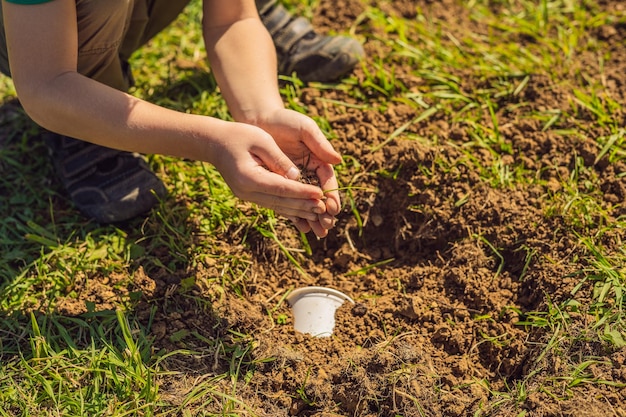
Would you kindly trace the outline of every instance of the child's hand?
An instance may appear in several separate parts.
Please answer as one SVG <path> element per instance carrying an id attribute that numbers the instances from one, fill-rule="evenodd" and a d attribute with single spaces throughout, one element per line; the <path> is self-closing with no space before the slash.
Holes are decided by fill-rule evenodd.
<path id="1" fill-rule="evenodd" d="M 316 235 L 326 236 L 327 230 L 333 227 L 335 222 L 335 216 L 339 214 L 341 207 L 337 180 L 332 165 L 341 162 L 341 157 L 335 150 L 314 121 L 310 118 L 293 110 L 280 109 L 266 116 L 258 125 L 270 134 L 283 152 L 297 165 L 304 171 L 315 175 L 324 194 L 325 211 L 319 215 L 318 221 L 314 222 L 292 216 L 288 216 L 302 232 L 307 232 L 312 229 Z"/>
<path id="2" fill-rule="evenodd" d="M 300 172 L 290 158 L 279 147 L 273 138 L 265 131 L 254 126 L 240 123 L 226 123 L 222 141 L 215 142 L 217 159 L 214 163 L 236 196 L 271 209 L 293 221 L 300 231 L 307 232 L 311 230 L 319 237 L 325 237 L 334 224 L 334 217 L 339 211 L 339 200 L 337 190 L 337 183 L 330 165 L 322 162 L 316 157 L 311 157 L 307 168 L 316 170 L 323 188 L 299 181 Z M 333 188 L 333 192 L 323 193 L 322 188 L 327 189 Z M 298 146 L 291 146 L 298 152 Z"/>

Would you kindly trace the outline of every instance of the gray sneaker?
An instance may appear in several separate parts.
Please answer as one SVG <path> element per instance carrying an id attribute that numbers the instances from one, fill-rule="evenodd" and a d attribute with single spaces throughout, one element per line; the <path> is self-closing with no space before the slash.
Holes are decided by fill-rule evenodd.
<path id="1" fill-rule="evenodd" d="M 352 70 L 355 66 L 365 55 L 363 47 L 357 40 L 342 36 L 327 36 L 316 33 L 308 20 L 301 17 L 294 17 L 281 4 L 275 4 L 260 12 L 261 20 L 273 38 L 277 53 L 279 74 L 290 75 L 295 72 L 299 78 L 305 81 L 316 81 L 325 82 L 337 80 Z"/>
<path id="2" fill-rule="evenodd" d="M 58 176 L 74 204 L 84 215 L 101 223 L 115 223 L 131 219 L 151 209 L 166 193 L 164 185 L 149 168 L 143 158 L 137 154 L 115 150 L 53 133 L 47 132 L 43 136 L 50 153 Z"/>

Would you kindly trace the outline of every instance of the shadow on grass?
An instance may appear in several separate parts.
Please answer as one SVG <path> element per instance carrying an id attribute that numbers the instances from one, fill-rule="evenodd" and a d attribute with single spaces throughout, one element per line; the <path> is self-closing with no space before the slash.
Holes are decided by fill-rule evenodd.
<path id="1" fill-rule="evenodd" d="M 45 396 L 51 386 L 59 394 L 71 389 L 72 381 L 82 381 L 75 388 L 85 391 L 90 386 L 101 386 L 102 409 L 106 409 L 106 398 L 132 402 L 137 391 L 141 392 L 142 401 L 147 404 L 155 400 L 159 363 L 168 357 L 169 368 L 215 372 L 215 351 L 225 350 L 220 338 L 226 331 L 224 324 L 213 313 L 207 300 L 186 291 L 184 281 L 189 269 L 189 254 L 182 253 L 190 242 L 185 239 L 193 231 L 185 194 L 177 195 L 177 190 L 146 215 L 123 224 L 102 226 L 85 219 L 72 205 L 55 176 L 45 145 L 39 138 L 43 130 L 30 120 L 15 99 L 0 105 L 0 363 L 4 364 L 0 372 L 10 379 L 24 379 L 24 392 L 33 391 L 33 398 L 26 399 L 15 392 L 0 396 L 7 408 L 19 414 L 28 408 L 19 402 L 33 400 L 32 410 L 42 402 L 54 400 Z M 180 81 L 153 92 L 155 101 L 175 103 L 184 96 L 189 103 L 202 92 L 216 90 L 212 78 L 204 73 L 189 73 Z M 199 349 L 200 355 L 176 355 L 184 338 L 184 345 Z M 176 328 L 177 315 L 193 319 L 194 327 Z M 155 278 L 154 289 L 133 281 L 146 278 L 144 270 Z M 97 409 L 98 393 L 94 391 L 91 405 L 94 416 L 103 410 Z M 167 159 L 158 159 L 152 164 L 163 173 L 170 170 L 158 165 Z M 129 388 L 120 398 L 120 386 Z M 156 318 L 157 332 L 151 334 Z"/>
<path id="2" fill-rule="evenodd" d="M 142 225 L 157 215 L 154 210 L 145 217 L 112 226 L 102 227 L 84 218 L 74 207 L 56 177 L 45 145 L 40 137 L 43 130 L 26 115 L 16 98 L 0 104 L 0 282 L 12 279 L 35 260 L 41 257 L 41 247 L 63 244 L 72 239 L 84 239 L 86 234 L 98 235 L 98 229 L 103 229 L 102 234 L 109 233 L 117 227 L 129 235 L 140 234 Z M 217 87 L 212 76 L 206 73 L 186 70 L 178 81 L 164 83 L 162 87 L 152 92 L 150 101 L 182 105 L 189 106 L 204 92 L 213 92 Z M 180 207 L 174 207 L 167 201 L 158 209 L 175 212 L 177 217 L 185 219 L 189 215 Z"/>
<path id="3" fill-rule="evenodd" d="M 1 104 L 0 109 L 0 252 L 0 279 L 5 280 L 13 277 L 18 274 L 19 270 L 32 261 L 39 251 L 25 237 L 30 231 L 28 225 L 38 225 L 51 223 L 51 205 L 59 202 L 58 190 L 50 180 L 53 174 L 46 153 L 45 145 L 38 139 L 41 130 L 25 114 L 17 100 L 12 100 Z"/>

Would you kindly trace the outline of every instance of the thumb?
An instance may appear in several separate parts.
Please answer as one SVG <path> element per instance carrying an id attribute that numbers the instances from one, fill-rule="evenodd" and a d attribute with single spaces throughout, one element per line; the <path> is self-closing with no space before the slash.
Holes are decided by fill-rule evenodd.
<path id="1" fill-rule="evenodd" d="M 292 180 L 296 180 L 300 178 L 300 171 L 290 158 L 282 152 L 282 151 L 270 136 L 270 140 L 264 142 L 264 146 L 260 146 L 255 149 L 255 154 L 268 169 L 273 172 Z"/>
<path id="2" fill-rule="evenodd" d="M 303 140 L 306 146 L 321 160 L 326 163 L 333 164 L 341 163 L 342 159 L 341 155 L 334 149 L 332 145 L 314 121 L 311 120 L 310 123 L 304 124 L 303 133 Z"/>

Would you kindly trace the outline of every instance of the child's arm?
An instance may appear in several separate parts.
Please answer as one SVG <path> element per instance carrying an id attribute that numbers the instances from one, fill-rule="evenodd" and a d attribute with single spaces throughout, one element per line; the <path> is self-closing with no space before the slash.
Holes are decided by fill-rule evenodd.
<path id="1" fill-rule="evenodd" d="M 15 86 L 21 102 L 28 114 L 43 127 L 55 132 L 110 147 L 130 151 L 165 154 L 210 162 L 218 166 L 235 195 L 273 209 L 291 218 L 303 218 L 316 223 L 320 211 L 326 210 L 322 192 L 316 187 L 289 180 L 285 176 L 295 177 L 294 164 L 276 145 L 272 137 L 261 129 L 248 124 L 227 122 L 210 117 L 180 113 L 157 106 L 106 86 L 77 73 L 77 34 L 75 0 L 56 0 L 36 5 L 21 5 L 3 2 L 3 10 L 10 65 Z"/>
<path id="2" fill-rule="evenodd" d="M 232 0 L 228 2 L 216 0 L 204 0 L 204 34 L 207 51 L 214 73 L 235 120 L 256 125 L 269 132 L 282 150 L 295 162 L 316 173 L 324 190 L 333 190 L 326 192 L 326 202 L 327 212 L 322 215 L 318 224 L 308 224 L 319 234 L 324 232 L 318 227 L 329 229 L 340 210 L 340 203 L 337 182 L 331 164 L 341 163 L 341 157 L 333 148 L 314 121 L 307 116 L 285 109 L 278 88 L 275 50 L 271 37 L 259 19 L 254 2 L 250 0 Z M 292 219 L 303 231 L 308 228 L 296 219 Z"/>

